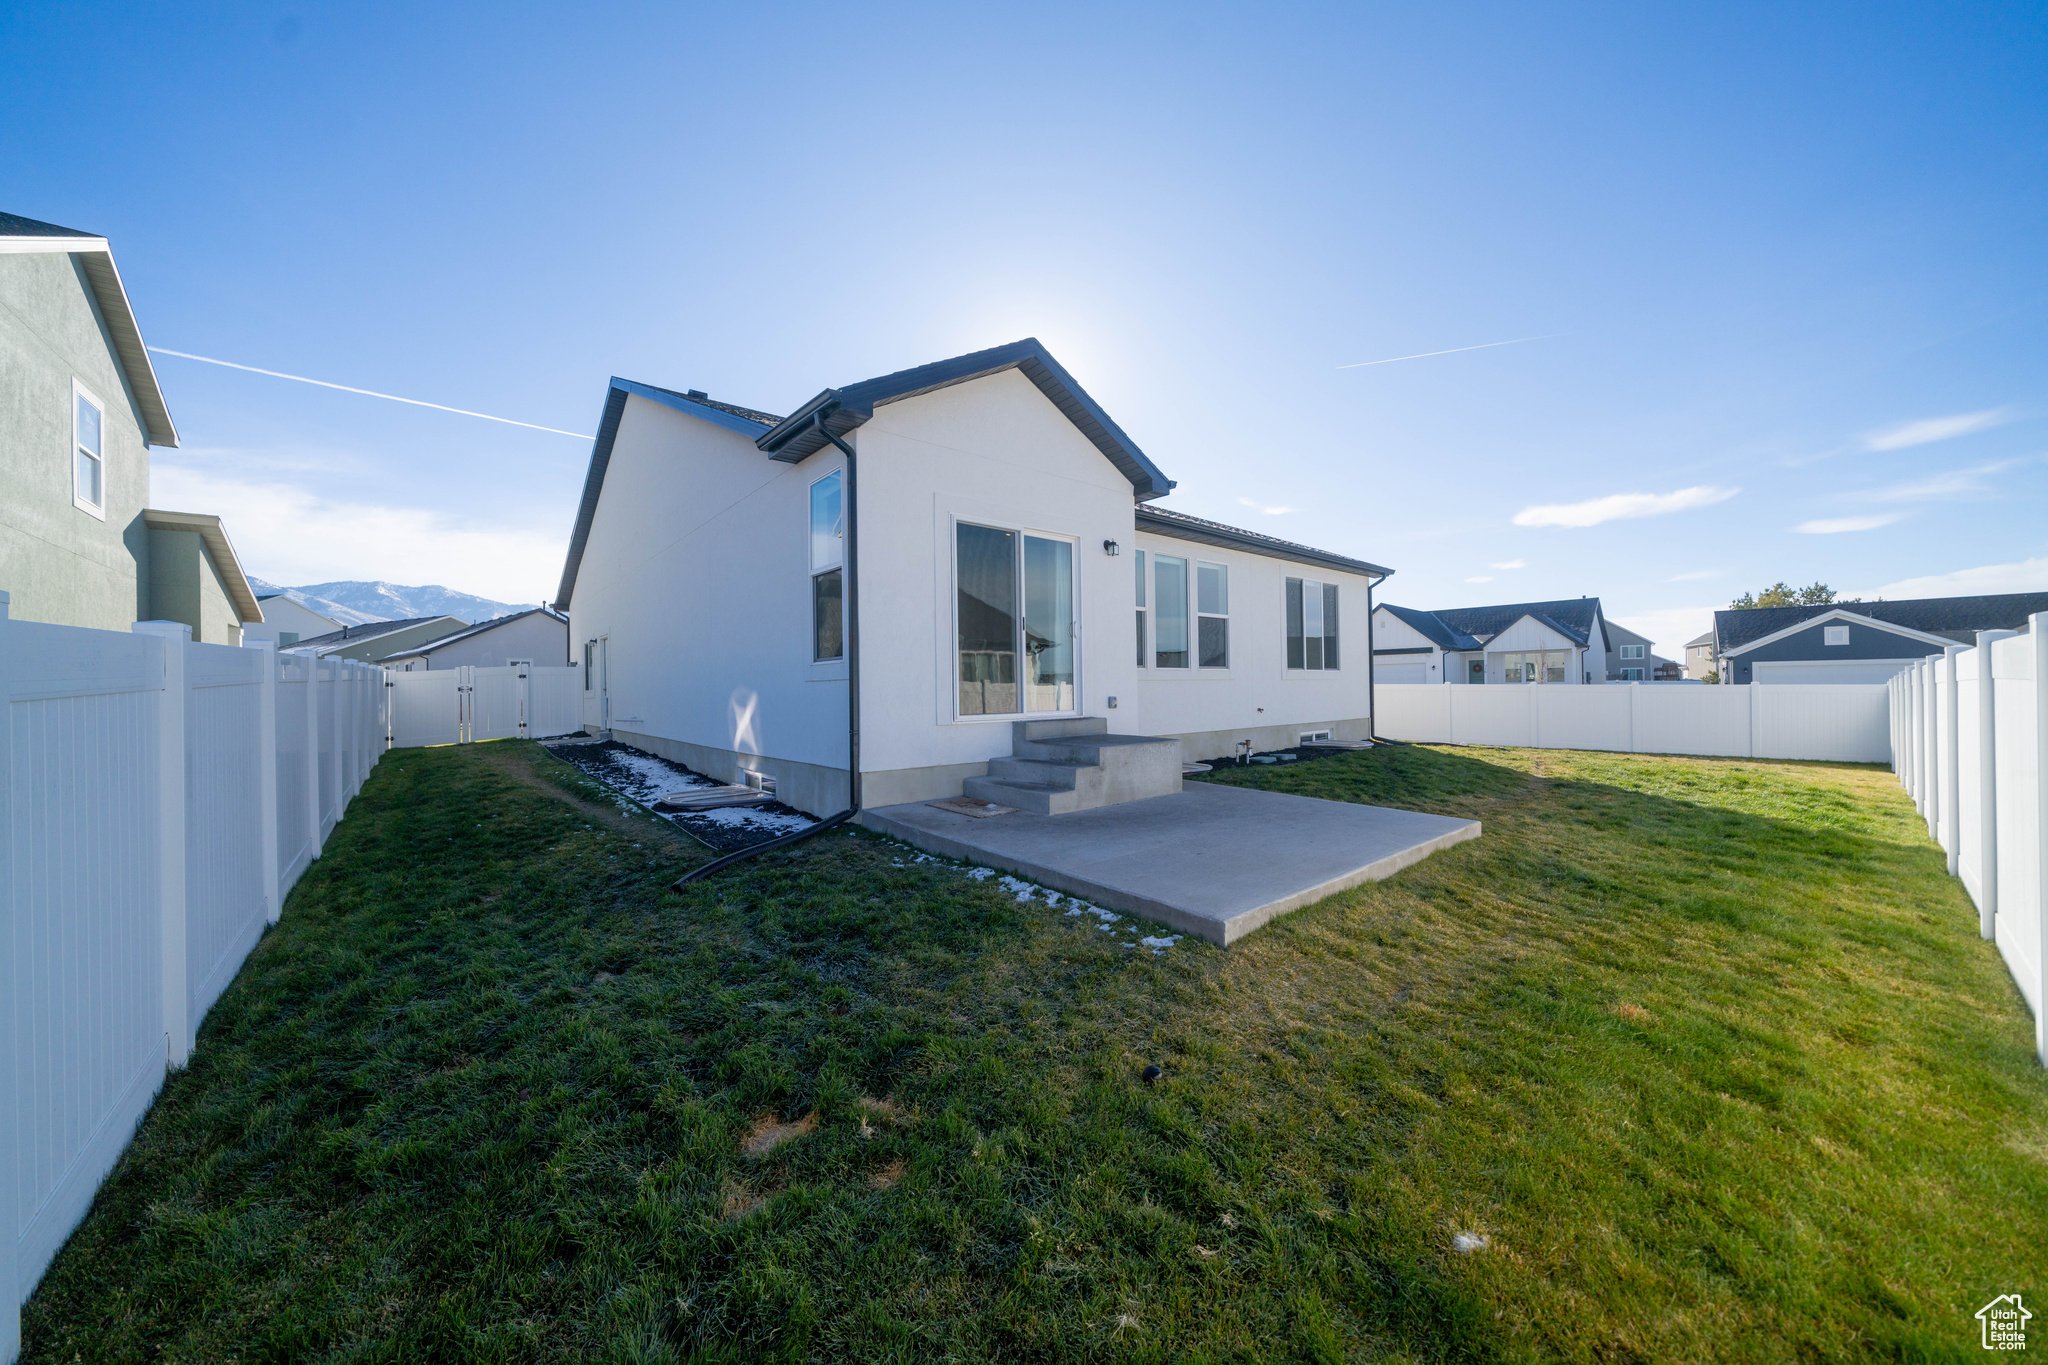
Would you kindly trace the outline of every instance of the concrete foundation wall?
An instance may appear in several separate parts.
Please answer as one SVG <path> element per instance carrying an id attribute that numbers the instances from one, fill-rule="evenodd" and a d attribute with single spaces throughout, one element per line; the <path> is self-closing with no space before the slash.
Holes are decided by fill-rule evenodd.
<path id="1" fill-rule="evenodd" d="M 16 619 L 125 631 L 133 621 L 155 615 L 148 600 L 148 539 L 140 517 L 150 495 L 145 431 L 82 271 L 70 254 L 0 254 L 0 587 L 11 592 L 10 614 Z M 103 408 L 104 520 L 73 503 L 73 379 L 82 384 Z"/>

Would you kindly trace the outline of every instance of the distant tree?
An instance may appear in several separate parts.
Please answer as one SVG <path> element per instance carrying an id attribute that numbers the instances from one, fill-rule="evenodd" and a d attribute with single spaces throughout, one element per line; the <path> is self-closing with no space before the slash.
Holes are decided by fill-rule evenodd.
<path id="1" fill-rule="evenodd" d="M 1746 593 L 1730 603 L 1730 609 L 1735 610 L 1860 602 L 1861 598 L 1840 598 L 1835 590 L 1824 583 L 1817 581 L 1807 587 L 1795 589 L 1781 580 L 1757 594 Z"/>

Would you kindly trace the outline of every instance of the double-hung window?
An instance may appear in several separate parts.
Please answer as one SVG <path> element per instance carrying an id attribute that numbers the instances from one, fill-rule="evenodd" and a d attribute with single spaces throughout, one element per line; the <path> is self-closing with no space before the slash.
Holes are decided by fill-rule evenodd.
<path id="1" fill-rule="evenodd" d="M 1072 542 L 961 522 L 956 527 L 958 715 L 977 716 L 1069 711 L 1077 708 L 1073 562 Z"/>
<path id="2" fill-rule="evenodd" d="M 1154 664 L 1160 668 L 1188 668 L 1189 661 L 1188 561 L 1184 558 L 1154 553 L 1153 558 L 1153 606 Z"/>
<path id="3" fill-rule="evenodd" d="M 1309 579 L 1287 578 L 1285 582 L 1287 641 L 1287 666 L 1290 670 L 1327 671 L 1339 668 L 1338 586 Z"/>
<path id="4" fill-rule="evenodd" d="M 1147 667 L 1146 613 L 1147 599 L 1146 565 L 1147 553 L 1141 549 L 1135 552 L 1136 582 L 1136 663 L 1139 668 Z"/>
<path id="5" fill-rule="evenodd" d="M 1198 664 L 1203 668 L 1227 668 L 1229 664 L 1229 630 L 1227 565 L 1198 561 L 1196 567 L 1196 588 Z"/>
<path id="6" fill-rule="evenodd" d="M 843 607 L 844 529 L 842 472 L 836 471 L 810 485 L 810 556 L 814 662 L 842 659 L 844 652 Z"/>
<path id="7" fill-rule="evenodd" d="M 74 506 L 104 520 L 104 456 L 103 441 L 104 409 L 82 386 L 74 382 Z"/>
<path id="8" fill-rule="evenodd" d="M 1621 644 L 1618 650 L 1619 657 L 1623 659 L 1641 659 L 1645 657 L 1646 646 L 1639 644 Z"/>

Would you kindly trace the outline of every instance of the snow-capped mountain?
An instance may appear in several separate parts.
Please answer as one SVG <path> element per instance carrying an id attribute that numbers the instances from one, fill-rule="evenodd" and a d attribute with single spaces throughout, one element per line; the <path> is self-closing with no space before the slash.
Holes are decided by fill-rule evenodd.
<path id="1" fill-rule="evenodd" d="M 440 585 L 412 586 L 375 581 L 348 580 L 281 588 L 251 577 L 250 582 L 259 593 L 281 591 L 294 600 L 345 625 L 449 614 L 472 624 L 525 610 L 539 603 L 511 604 L 453 590 Z"/>

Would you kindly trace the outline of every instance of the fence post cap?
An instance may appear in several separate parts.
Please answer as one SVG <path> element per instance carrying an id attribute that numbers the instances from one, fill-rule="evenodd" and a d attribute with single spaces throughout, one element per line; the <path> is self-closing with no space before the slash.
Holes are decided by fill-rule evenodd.
<path id="1" fill-rule="evenodd" d="M 135 621 L 131 626 L 131 633 L 159 636 L 191 642 L 191 627 L 183 622 L 163 620 Z"/>

